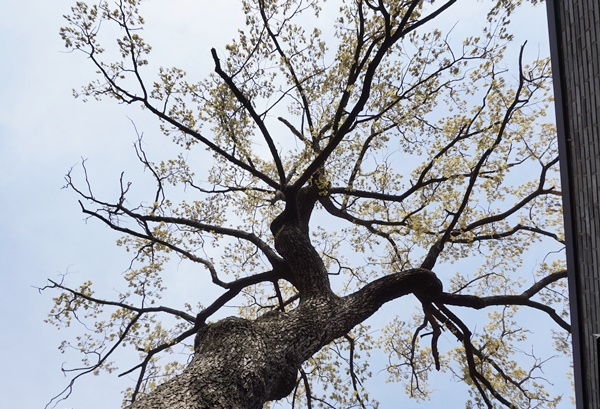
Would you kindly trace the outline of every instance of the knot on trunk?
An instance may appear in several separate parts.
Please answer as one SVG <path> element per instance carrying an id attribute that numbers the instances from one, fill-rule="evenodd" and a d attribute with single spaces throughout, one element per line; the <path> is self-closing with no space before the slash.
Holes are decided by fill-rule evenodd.
<path id="1" fill-rule="evenodd" d="M 417 268 L 406 272 L 406 273 L 412 282 L 413 290 L 414 295 L 418 297 L 422 301 L 433 301 L 443 293 L 443 285 L 441 281 L 434 272 L 423 268 Z"/>

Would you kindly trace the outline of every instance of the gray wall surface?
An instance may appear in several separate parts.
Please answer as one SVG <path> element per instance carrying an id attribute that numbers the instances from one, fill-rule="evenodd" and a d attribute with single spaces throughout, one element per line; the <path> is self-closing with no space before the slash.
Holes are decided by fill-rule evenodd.
<path id="1" fill-rule="evenodd" d="M 567 257 L 573 338 L 577 409 L 600 409 L 600 384 L 597 343 L 594 335 L 600 332 L 600 131 L 598 119 L 600 115 L 600 0 L 547 0 L 554 76 L 561 165 L 567 246 Z"/>

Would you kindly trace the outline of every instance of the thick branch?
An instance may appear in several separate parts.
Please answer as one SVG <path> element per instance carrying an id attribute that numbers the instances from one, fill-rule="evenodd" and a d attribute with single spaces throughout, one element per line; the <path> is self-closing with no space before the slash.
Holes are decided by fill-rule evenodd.
<path id="1" fill-rule="evenodd" d="M 416 268 L 395 273 L 377 279 L 366 285 L 356 292 L 344 298 L 348 313 L 356 316 L 355 319 L 357 324 L 363 321 L 379 309 L 383 304 L 411 293 L 423 300 L 435 299 L 442 294 L 442 283 L 432 271 L 420 268 Z"/>
<path id="2" fill-rule="evenodd" d="M 209 306 L 205 308 L 196 316 L 195 321 L 197 327 L 205 325 L 207 319 L 222 308 L 225 304 L 237 296 L 244 288 L 261 283 L 262 282 L 273 281 L 280 277 L 279 275 L 272 271 L 258 274 L 252 276 L 239 279 L 227 285 L 228 291 L 222 295 Z"/>

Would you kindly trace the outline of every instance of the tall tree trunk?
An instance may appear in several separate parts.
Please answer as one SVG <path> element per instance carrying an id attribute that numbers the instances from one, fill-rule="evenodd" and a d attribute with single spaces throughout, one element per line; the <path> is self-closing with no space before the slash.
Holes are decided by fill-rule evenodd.
<path id="1" fill-rule="evenodd" d="M 160 386 L 150 394 L 131 405 L 130 409 L 168 409 L 260 408 L 268 401 L 283 398 L 293 390 L 300 365 L 325 345 L 349 332 L 352 328 L 373 314 L 388 299 L 414 292 L 419 294 L 433 296 L 441 290 L 441 286 L 434 274 L 426 270 L 414 269 L 384 277 L 370 284 L 355 294 L 342 298 L 307 300 L 290 312 L 270 312 L 254 321 L 230 317 L 202 328 L 196 338 L 196 352 L 192 361 L 181 375 Z"/>
<path id="2" fill-rule="evenodd" d="M 290 312 L 272 311 L 253 321 L 240 318 L 230 317 L 200 329 L 196 337 L 194 358 L 182 374 L 160 386 L 150 394 L 131 405 L 129 409 L 201 409 L 232 408 L 261 409 L 266 401 L 281 399 L 293 391 L 301 364 L 330 342 L 347 334 L 350 330 L 373 314 L 387 301 L 410 293 L 429 298 L 441 293 L 441 284 L 433 272 L 422 269 L 413 269 L 385 276 L 367 285 L 358 291 L 345 297 L 338 297 L 331 290 L 326 269 L 320 256 L 310 242 L 307 221 L 315 201 L 314 195 L 312 199 L 304 200 L 291 210 L 287 209 L 272 225 L 276 248 L 286 263 L 292 281 L 300 293 L 300 304 Z"/>

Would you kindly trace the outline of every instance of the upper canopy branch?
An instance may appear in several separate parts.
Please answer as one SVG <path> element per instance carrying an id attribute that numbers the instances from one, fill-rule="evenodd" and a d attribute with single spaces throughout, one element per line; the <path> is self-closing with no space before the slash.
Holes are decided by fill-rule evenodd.
<path id="1" fill-rule="evenodd" d="M 211 52 L 215 65 L 215 72 L 224 80 L 228 87 L 250 115 L 253 119 L 255 123 L 259 128 L 268 146 L 276 166 L 279 177 L 279 187 L 275 186 L 280 190 L 283 190 L 287 182 L 285 173 L 282 162 L 272 137 L 269 132 L 264 122 L 254 108 L 252 103 L 237 86 L 231 77 L 224 72 L 221 65 L 215 49 L 213 48 Z"/>
<path id="2" fill-rule="evenodd" d="M 507 295 L 487 296 L 483 297 L 465 294 L 458 294 L 444 293 L 439 297 L 438 302 L 451 305 L 480 309 L 492 306 L 515 305 L 527 306 L 545 312 L 560 326 L 567 331 L 571 332 L 571 326 L 563 319 L 559 316 L 553 308 L 545 304 L 531 300 L 531 298 L 540 291 L 546 288 L 551 284 L 559 280 L 567 277 L 567 270 L 561 270 L 550 274 L 532 285 L 530 288 L 524 291 L 519 295 Z"/>
<path id="3" fill-rule="evenodd" d="M 274 145 L 260 118 L 258 124 L 269 145 L 280 176 L 280 182 L 275 181 L 251 164 L 242 161 L 213 142 L 198 131 L 153 105 L 146 90 L 146 86 L 139 68 L 144 65 L 139 63 L 138 58 L 140 54 L 149 52 L 149 48 L 138 49 L 141 40 L 138 36 L 134 39 L 130 31 L 129 22 L 125 12 L 121 9 L 122 19 L 117 21 L 108 10 L 106 15 L 109 20 L 115 21 L 126 30 L 128 38 L 128 48 L 131 60 L 131 67 L 127 68 L 119 64 L 114 65 L 107 64 L 100 60 L 97 41 L 95 32 L 90 32 L 90 27 L 72 20 L 70 21 L 74 28 L 70 30 L 80 30 L 79 34 L 83 40 L 79 40 L 76 49 L 86 53 L 106 82 L 106 84 L 98 88 L 92 87 L 85 91 L 97 98 L 108 94 L 128 104 L 139 103 L 149 110 L 156 116 L 197 141 L 203 144 L 215 153 L 221 156 L 233 165 L 243 169 L 275 189 L 280 189 L 285 181 L 282 164 Z M 141 96 L 127 89 L 119 83 L 126 78 L 121 74 L 125 72 L 134 73 L 135 81 L 139 86 L 141 91 Z M 61 33 L 67 44 L 73 46 L 67 28 Z M 246 108 L 255 118 L 256 114 L 250 103 L 244 99 Z M 99 27 L 100 22 L 92 22 Z"/>
<path id="4" fill-rule="evenodd" d="M 314 130 L 313 120 L 309 102 L 305 92 L 304 87 L 297 74 L 288 55 L 284 51 L 278 39 L 279 33 L 274 33 L 271 27 L 270 19 L 267 15 L 265 9 L 264 0 L 259 0 L 259 8 L 262 21 L 271 41 L 274 45 L 277 52 L 280 56 L 290 75 L 293 81 L 294 86 L 300 97 L 303 107 L 303 112 L 306 118 L 310 134 L 312 135 Z"/>
<path id="5" fill-rule="evenodd" d="M 334 134 L 327 144 L 312 162 L 308 166 L 300 177 L 294 183 L 293 190 L 297 190 L 305 184 L 324 164 L 354 125 L 355 121 L 366 105 L 371 95 L 371 88 L 378 68 L 393 45 L 406 35 L 418 27 L 436 16 L 456 2 L 456 0 L 451 0 L 442 5 L 438 10 L 410 25 L 408 23 L 414 12 L 421 0 L 413 0 L 396 31 L 392 36 L 384 39 L 368 64 L 364 76 L 359 97 L 339 128 L 334 128 Z"/>
<path id="6" fill-rule="evenodd" d="M 153 106 L 148 100 L 143 100 L 143 105 L 155 115 L 166 122 L 172 125 L 180 131 L 205 145 L 211 150 L 218 154 L 234 165 L 242 169 L 243 169 L 264 182 L 268 185 L 275 189 L 280 190 L 281 184 L 275 181 L 251 164 L 246 163 L 240 160 L 217 145 L 202 135 L 201 133 L 194 130 L 158 109 Z"/>
<path id="7" fill-rule="evenodd" d="M 486 148 L 479 158 L 472 170 L 470 179 L 463 195 L 463 198 L 457 210 L 452 213 L 452 218 L 441 237 L 431 246 L 427 255 L 421 267 L 431 269 L 435 264 L 446 243 L 451 239 L 452 235 L 468 204 L 477 182 L 481 170 L 489 158 L 505 137 L 506 130 L 512 117 L 519 107 L 528 102 L 530 97 L 521 97 L 525 87 L 526 78 L 523 74 L 523 55 L 525 44 L 521 46 L 519 56 L 519 82 L 511 102 L 504 114 L 495 139 L 490 146 Z"/>
<path id="8" fill-rule="evenodd" d="M 505 219 L 519 210 L 539 196 L 550 194 L 556 190 L 554 186 L 545 189 L 544 185 L 546 180 L 545 175 L 550 167 L 558 163 L 558 157 L 556 157 L 547 164 L 543 166 L 541 176 L 538 184 L 538 188 L 522 199 L 511 208 L 501 213 L 499 213 L 489 217 L 483 218 L 460 229 L 461 232 L 466 232 L 471 231 L 483 225 L 488 224 Z"/>

